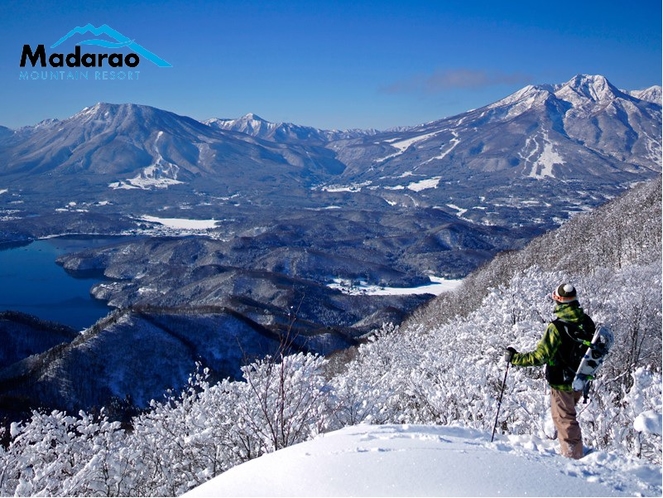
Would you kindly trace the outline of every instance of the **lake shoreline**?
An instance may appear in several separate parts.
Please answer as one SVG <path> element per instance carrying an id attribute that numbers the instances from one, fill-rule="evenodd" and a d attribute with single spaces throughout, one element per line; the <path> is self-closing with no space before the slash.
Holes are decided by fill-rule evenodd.
<path id="1" fill-rule="evenodd" d="M 64 235 L 2 245 L 0 249 L 0 311 L 17 312 L 33 316 L 40 320 L 57 323 L 79 330 L 83 330 L 93 325 L 100 319 L 108 315 L 114 308 L 93 296 L 90 291 L 94 284 L 107 280 L 101 271 L 72 272 L 64 269 L 57 261 L 60 256 L 95 247 L 114 244 L 133 236 Z"/>

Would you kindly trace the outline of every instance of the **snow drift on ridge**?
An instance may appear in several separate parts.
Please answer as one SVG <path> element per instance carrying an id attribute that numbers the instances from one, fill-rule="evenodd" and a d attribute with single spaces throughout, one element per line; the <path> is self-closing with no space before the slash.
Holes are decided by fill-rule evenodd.
<path id="1" fill-rule="evenodd" d="M 487 433 L 465 428 L 440 426 L 359 425 L 348 427 L 261 457 L 238 466 L 189 492 L 185 496 L 364 496 L 594 496 L 661 495 L 661 468 L 620 460 L 608 453 L 597 451 L 578 461 L 567 460 L 556 454 L 553 442 L 544 442 L 529 438 L 513 436 L 490 443 Z"/>

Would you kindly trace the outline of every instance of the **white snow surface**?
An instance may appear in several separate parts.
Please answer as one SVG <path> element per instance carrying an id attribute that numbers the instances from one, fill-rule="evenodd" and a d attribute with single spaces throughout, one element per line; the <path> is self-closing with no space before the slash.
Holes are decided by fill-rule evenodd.
<path id="1" fill-rule="evenodd" d="M 173 218 L 164 218 L 146 215 L 142 215 L 140 219 L 147 221 L 161 224 L 169 228 L 175 229 L 194 230 L 203 230 L 212 229 L 217 226 L 218 220 L 212 219 L 204 220 Z"/>
<path id="2" fill-rule="evenodd" d="M 383 162 L 387 160 L 401 155 L 412 145 L 417 143 L 428 139 L 433 137 L 441 132 L 440 130 L 437 131 L 413 137 L 405 140 L 392 139 L 384 141 L 399 151 L 389 155 L 379 159 L 374 160 L 374 162 L 379 163 Z"/>
<path id="3" fill-rule="evenodd" d="M 634 421 L 634 426 L 635 430 L 641 433 L 662 435 L 662 414 L 652 410 L 649 410 L 639 415 Z"/>
<path id="4" fill-rule="evenodd" d="M 373 425 L 356 425 L 322 435 L 315 439 L 271 453 L 233 468 L 184 495 L 191 497 L 216 496 L 631 496 L 661 496 L 661 472 L 659 467 L 640 465 L 635 461 L 625 461 L 605 452 L 594 452 L 577 461 L 566 459 L 556 453 L 553 442 L 538 442 L 532 438 L 498 436 L 493 444 L 489 434 L 472 429 L 443 426 Z"/>
<path id="5" fill-rule="evenodd" d="M 365 282 L 361 282 L 357 285 L 350 281 L 342 279 L 334 279 L 333 283 L 328 284 L 329 287 L 350 295 L 408 295 L 427 294 L 438 295 L 444 292 L 451 291 L 458 287 L 462 283 L 461 279 L 455 280 L 451 280 L 433 276 L 429 276 L 431 283 L 429 284 L 416 287 L 388 287 L 373 285 L 369 285 Z"/>
<path id="6" fill-rule="evenodd" d="M 526 156 L 520 155 L 527 162 L 532 164 L 531 170 L 528 176 L 539 180 L 549 177 L 555 178 L 553 167 L 555 165 L 561 165 L 565 164 L 564 158 L 560 154 L 555 151 L 554 146 L 547 133 L 548 132 L 544 132 L 542 138 L 543 144 L 539 143 L 539 135 L 527 138 L 525 149 L 531 148 L 533 143 L 533 150 Z"/>
<path id="7" fill-rule="evenodd" d="M 410 183 L 407 188 L 414 191 L 419 192 L 424 190 L 433 188 L 437 188 L 442 177 L 438 176 L 427 179 L 422 180 L 415 182 Z"/>

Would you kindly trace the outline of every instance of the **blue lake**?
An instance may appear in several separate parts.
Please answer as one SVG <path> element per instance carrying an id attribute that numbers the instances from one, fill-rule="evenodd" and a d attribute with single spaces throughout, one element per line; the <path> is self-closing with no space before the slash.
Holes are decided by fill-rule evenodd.
<path id="1" fill-rule="evenodd" d="M 58 322 L 82 330 L 108 314 L 111 309 L 103 302 L 93 299 L 89 292 L 92 286 L 102 278 L 74 278 L 55 262 L 57 257 L 62 254 L 108 244 L 119 239 L 102 237 L 88 238 L 63 237 L 36 241 L 24 246 L 0 250 L 0 311 L 12 310 L 27 313 L 43 319 Z"/>

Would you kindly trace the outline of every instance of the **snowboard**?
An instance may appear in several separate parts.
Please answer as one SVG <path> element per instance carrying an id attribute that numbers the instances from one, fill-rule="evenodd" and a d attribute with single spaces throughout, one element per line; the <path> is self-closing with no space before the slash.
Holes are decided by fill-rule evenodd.
<path id="1" fill-rule="evenodd" d="M 614 342 L 613 334 L 606 328 L 602 327 L 598 327 L 586 352 L 581 361 L 572 384 L 574 391 L 583 391 L 587 383 L 593 379 L 595 373 L 599 368 L 603 362 Z"/>

